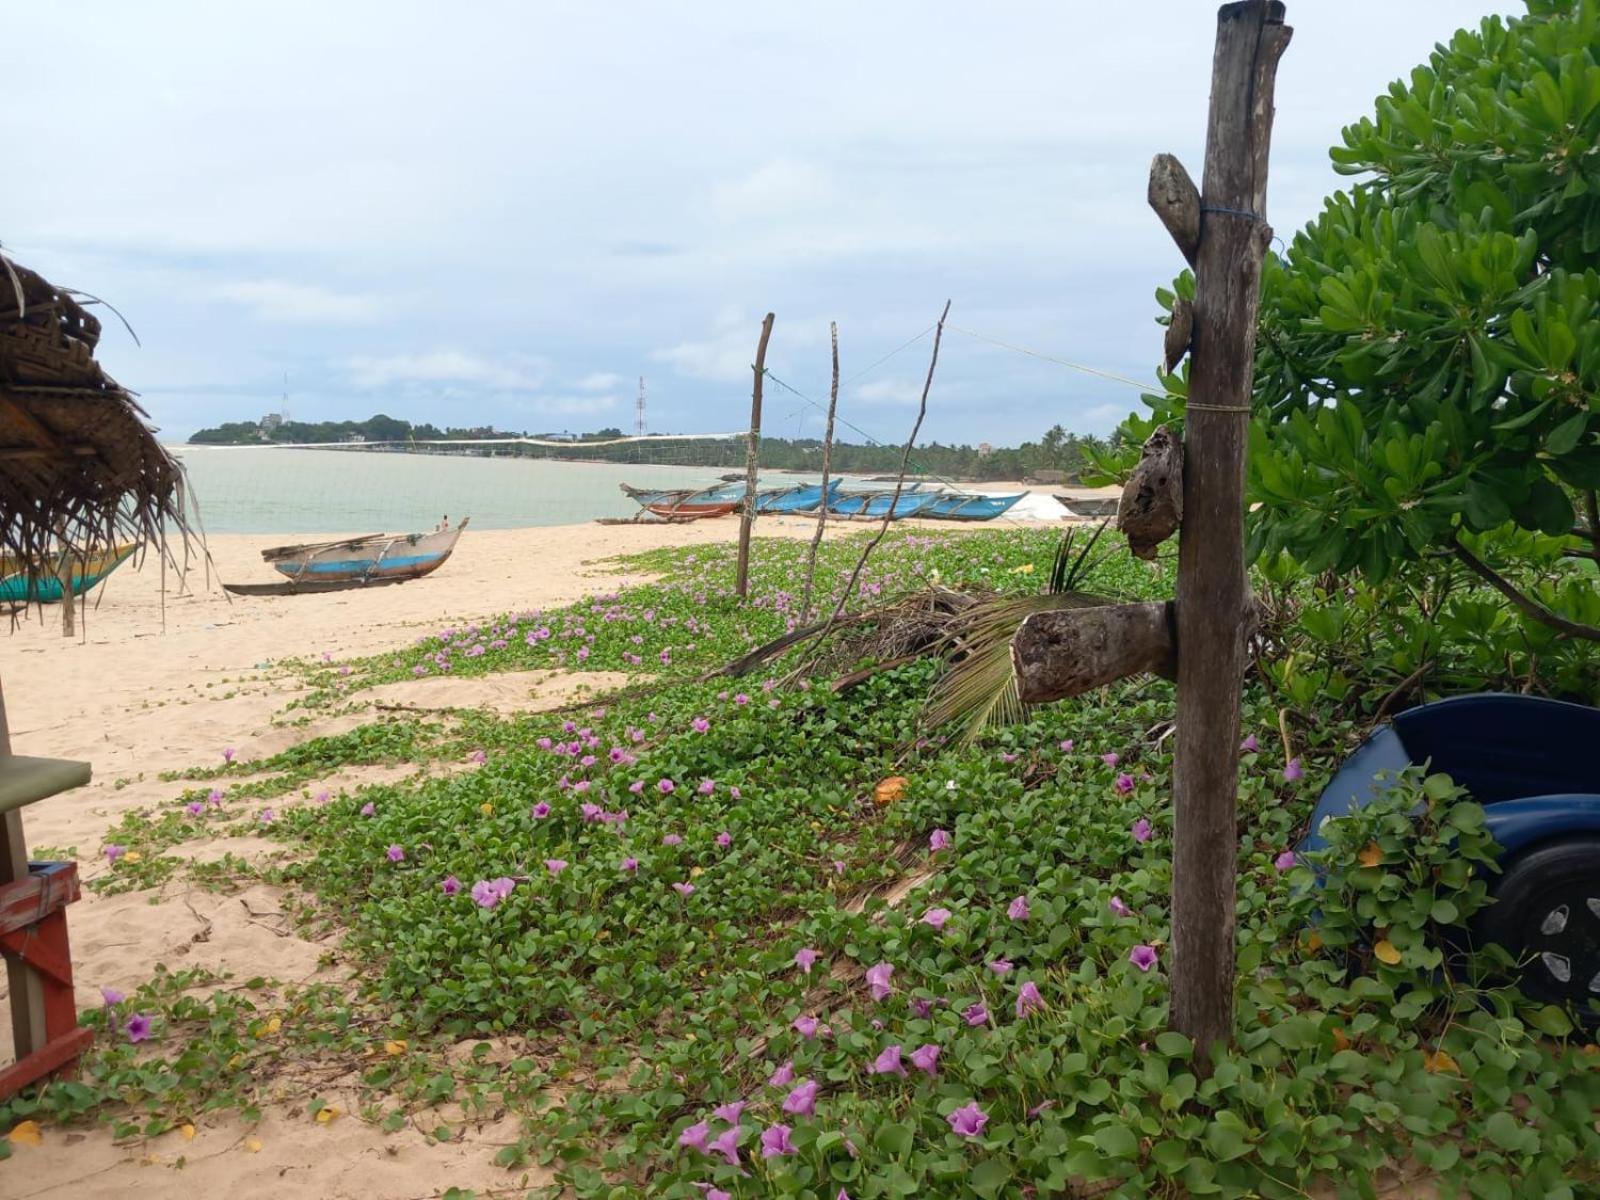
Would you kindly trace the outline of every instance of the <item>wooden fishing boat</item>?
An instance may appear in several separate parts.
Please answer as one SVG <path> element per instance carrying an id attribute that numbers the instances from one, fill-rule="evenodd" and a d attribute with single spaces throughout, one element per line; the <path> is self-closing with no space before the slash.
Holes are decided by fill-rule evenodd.
<path id="1" fill-rule="evenodd" d="M 0 603 L 56 603 L 63 599 L 62 581 L 55 575 L 30 578 L 20 563 L 5 555 L 0 555 Z M 136 551 L 137 543 L 129 542 L 91 553 L 87 558 L 71 560 L 68 581 L 71 595 L 80 596 L 98 584 Z"/>
<path id="2" fill-rule="evenodd" d="M 694 489 L 643 489 L 623 483 L 618 485 L 627 497 L 635 500 L 642 506 L 653 504 L 668 504 L 686 499 L 694 493 Z"/>
<path id="3" fill-rule="evenodd" d="M 814 484 L 775 489 L 770 492 L 758 494 L 757 511 L 764 514 L 791 513 L 801 513 L 817 508 L 822 501 L 822 488 L 820 484 Z M 830 498 L 837 495 L 840 487 L 840 480 L 830 480 L 827 492 Z"/>
<path id="4" fill-rule="evenodd" d="M 734 501 L 705 501 L 692 499 L 668 504 L 645 504 L 646 511 L 665 519 L 678 519 L 689 517 L 696 519 L 726 516 L 740 506 Z"/>
<path id="5" fill-rule="evenodd" d="M 970 521 L 984 521 L 991 520 L 1003 514 L 1020 501 L 1026 493 L 995 496 L 972 493 L 943 493 L 937 494 L 933 503 L 920 512 L 918 516 L 936 519 Z"/>
<path id="6" fill-rule="evenodd" d="M 879 492 L 841 492 L 829 502 L 828 511 L 833 514 L 846 517 L 862 517 L 868 519 L 883 519 L 886 515 L 893 521 L 919 514 L 936 500 L 937 493 L 904 491 L 898 497 L 888 490 Z"/>
<path id="7" fill-rule="evenodd" d="M 470 519 L 464 519 L 456 528 L 419 534 L 399 535 L 380 534 L 334 542 L 291 545 L 263 550 L 262 558 L 289 581 L 291 591 L 329 590 L 418 579 L 438 569 L 449 557 Z M 260 585 L 224 585 L 241 595 L 260 590 Z"/>

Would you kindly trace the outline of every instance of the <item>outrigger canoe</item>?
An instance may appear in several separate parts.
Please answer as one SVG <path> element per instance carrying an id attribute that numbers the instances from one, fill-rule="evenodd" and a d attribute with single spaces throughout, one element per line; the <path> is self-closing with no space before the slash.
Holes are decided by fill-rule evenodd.
<path id="1" fill-rule="evenodd" d="M 470 519 L 463 519 L 457 528 L 420 534 L 396 535 L 372 535 L 341 541 L 275 547 L 262 551 L 262 558 L 288 580 L 276 585 L 224 585 L 235 594 L 270 594 L 281 592 L 329 590 L 394 583 L 420 578 L 438 569 L 449 557 Z"/>
<path id="2" fill-rule="evenodd" d="M 937 500 L 937 493 L 915 493 L 905 490 L 897 498 L 892 491 L 841 493 L 830 501 L 827 511 L 838 516 L 880 519 L 887 516 L 893 521 L 920 514 Z"/>
<path id="3" fill-rule="evenodd" d="M 933 503 L 916 515 L 937 519 L 969 521 L 987 521 L 1002 515 L 1021 500 L 1025 493 L 996 496 L 970 493 L 938 493 Z"/>
<path id="4" fill-rule="evenodd" d="M 55 576 L 35 575 L 31 580 L 21 565 L 9 556 L 0 555 L 0 603 L 56 603 L 63 599 L 62 582 Z M 68 582 L 72 596 L 80 596 L 98 584 L 135 552 L 138 543 L 120 543 L 114 546 L 71 561 Z"/>

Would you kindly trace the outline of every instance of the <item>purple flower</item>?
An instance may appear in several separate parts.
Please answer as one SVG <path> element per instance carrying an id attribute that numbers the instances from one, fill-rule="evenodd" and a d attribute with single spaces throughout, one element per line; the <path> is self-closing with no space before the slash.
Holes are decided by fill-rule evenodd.
<path id="1" fill-rule="evenodd" d="M 586 823 L 597 823 L 603 820 L 606 814 L 602 806 L 591 802 L 582 802 L 580 806 L 580 813 L 582 820 Z"/>
<path id="2" fill-rule="evenodd" d="M 1294 782 L 1303 777 L 1303 771 L 1299 757 L 1290 760 L 1283 770 L 1283 777 L 1286 782 Z"/>
<path id="3" fill-rule="evenodd" d="M 124 856 L 127 852 L 127 848 L 122 845 L 113 843 L 105 845 L 103 852 L 108 862 L 113 863 Z"/>
<path id="4" fill-rule="evenodd" d="M 535 803 L 531 811 L 532 819 L 541 820 L 549 816 L 552 810 L 550 803 L 543 801 Z"/>
<path id="5" fill-rule="evenodd" d="M 980 1001 L 969 1006 L 962 1014 L 967 1026 L 978 1027 L 986 1024 L 989 1019 L 989 1013 L 984 1004 Z"/>
<path id="6" fill-rule="evenodd" d="M 323 790 L 316 795 L 315 800 L 319 805 L 327 805 L 331 800 L 331 794 L 328 790 Z"/>
<path id="7" fill-rule="evenodd" d="M 700 795 L 708 796 L 713 794 L 715 789 L 715 782 L 711 779 L 703 779 L 699 785 L 697 790 Z"/>
<path id="8" fill-rule="evenodd" d="M 1244 738 L 1240 745 L 1241 751 L 1248 752 L 1256 752 L 1259 748 L 1258 740 L 1254 734 L 1250 734 Z"/>
<path id="9" fill-rule="evenodd" d="M 1114 781 L 1114 786 L 1117 791 L 1122 794 L 1126 794 L 1131 793 L 1136 785 L 1132 776 L 1124 772 L 1117 775 Z"/>
<path id="10" fill-rule="evenodd" d="M 937 1075 L 937 1065 L 940 1049 L 936 1044 L 929 1043 L 921 1046 L 913 1052 L 910 1057 L 913 1066 L 931 1077 Z"/>
<path id="11" fill-rule="evenodd" d="M 236 752 L 234 748 L 230 746 L 223 749 L 222 755 L 226 763 L 231 763 L 234 759 Z"/>
<path id="12" fill-rule="evenodd" d="M 740 693 L 734 696 L 734 702 L 738 705 L 748 705 L 752 699 L 746 694 Z"/>
<path id="13" fill-rule="evenodd" d="M 936 930 L 941 930 L 951 917 L 951 912 L 943 908 L 937 907 L 927 911 L 920 921 Z"/>
<path id="14" fill-rule="evenodd" d="M 481 765 L 485 763 L 487 759 L 487 754 L 485 750 L 481 749 L 476 749 L 468 755 L 469 760 L 475 764 Z"/>
<path id="15" fill-rule="evenodd" d="M 494 880 L 481 880 L 474 884 L 470 893 L 474 901 L 482 908 L 492 909 L 508 896 L 514 886 L 514 881 L 504 877 Z"/>
<path id="16" fill-rule="evenodd" d="M 737 786 L 730 786 L 729 791 L 731 798 L 735 800 L 738 800 L 742 798 L 742 794 L 740 788 Z"/>
<path id="17" fill-rule="evenodd" d="M 209 794 L 207 798 L 210 804 L 214 806 L 220 806 L 224 800 L 224 794 L 222 790 L 218 789 L 213 789 Z"/>
<path id="18" fill-rule="evenodd" d="M 709 721 L 705 718 L 697 715 L 691 722 L 691 728 L 698 733 L 704 733 L 708 731 L 710 727 Z"/>
<path id="19" fill-rule="evenodd" d="M 792 1021 L 792 1027 L 804 1038 L 809 1040 L 815 1037 L 820 1026 L 819 1020 L 813 1016 L 803 1015 Z"/>
<path id="20" fill-rule="evenodd" d="M 1118 753 L 1113 752 L 1101 755 L 1101 761 L 1109 767 L 1116 767 L 1120 760 Z"/>
<path id="21" fill-rule="evenodd" d="M 1029 901 L 1025 895 L 1019 895 L 1010 902 L 1006 913 L 1010 919 L 1019 921 L 1029 919 L 1030 915 Z"/>
<path id="22" fill-rule="evenodd" d="M 1141 817 L 1134 822 L 1131 828 L 1131 832 L 1135 841 L 1142 844 L 1151 840 L 1153 829 L 1148 819 Z"/>
<path id="23" fill-rule="evenodd" d="M 1296 854 L 1291 850 L 1285 850 L 1274 859 L 1274 866 L 1279 872 L 1287 871 L 1295 867 L 1298 861 Z"/>
<path id="24" fill-rule="evenodd" d="M 796 1150 L 790 1139 L 791 1130 L 787 1125 L 777 1124 L 765 1129 L 761 1136 L 762 1158 L 769 1158 L 794 1154 Z"/>
<path id="25" fill-rule="evenodd" d="M 461 886 L 460 882 L 454 875 L 449 875 L 442 880 L 440 884 L 441 891 L 447 896 L 453 896 L 459 893 Z"/>
<path id="26" fill-rule="evenodd" d="M 1119 917 L 1128 917 L 1133 915 L 1133 910 L 1127 905 L 1123 901 L 1119 896 L 1113 896 L 1109 902 L 1108 907 L 1113 914 Z"/>
<path id="27" fill-rule="evenodd" d="M 989 962 L 987 965 L 990 970 L 998 976 L 1003 976 L 1009 973 L 1013 969 L 1014 965 L 1011 961 L 1003 959 L 1000 959 Z"/>
<path id="28" fill-rule="evenodd" d="M 405 857 L 405 853 L 402 847 L 397 844 L 391 844 L 386 851 L 386 856 L 390 862 L 395 863 L 404 861 Z"/>
<path id="29" fill-rule="evenodd" d="M 375 815 L 375 803 L 368 801 L 359 810 L 359 815 L 369 817 Z"/>
<path id="30" fill-rule="evenodd" d="M 949 847 L 952 841 L 950 833 L 943 829 L 935 829 L 930 836 L 929 843 L 931 852 L 938 852 Z"/>
<path id="31" fill-rule="evenodd" d="M 1054 1106 L 1055 1102 L 1052 1100 L 1045 1100 L 1033 1106 L 1027 1110 L 1027 1118 L 1031 1120 L 1035 1118 L 1048 1109 Z"/>
<path id="32" fill-rule="evenodd" d="M 774 1087 L 781 1087 L 786 1086 L 792 1082 L 795 1074 L 792 1061 L 784 1061 L 773 1073 L 769 1078 L 768 1085 Z"/>
<path id="33" fill-rule="evenodd" d="M 741 1099 L 718 1106 L 713 1111 L 713 1117 L 734 1124 L 738 1124 L 743 1111 L 747 1105 L 747 1101 Z"/>
<path id="34" fill-rule="evenodd" d="M 569 864 L 566 860 L 551 858 L 543 862 L 550 874 L 557 875 L 566 869 Z"/>
<path id="35" fill-rule="evenodd" d="M 668 846 L 675 846 L 681 844 L 683 840 L 682 836 L 675 833 L 665 835 L 662 839 L 662 844 Z"/>
<path id="36" fill-rule="evenodd" d="M 670 778 L 663 778 L 658 781 L 658 790 L 663 794 L 670 794 L 675 791 L 675 784 Z"/>
<path id="37" fill-rule="evenodd" d="M 150 1036 L 152 1022 L 150 1017 L 141 1013 L 134 1013 L 128 1019 L 124 1027 L 129 1041 L 136 1044 L 145 1040 Z"/>
<path id="38" fill-rule="evenodd" d="M 815 1115 L 815 1105 L 820 1085 L 814 1081 L 807 1081 L 792 1089 L 782 1103 L 781 1107 L 784 1112 L 793 1115 L 810 1117 Z"/>
<path id="39" fill-rule="evenodd" d="M 688 1147 L 698 1150 L 703 1153 L 707 1151 L 707 1142 L 710 1132 L 709 1124 L 705 1121 L 701 1120 L 687 1127 L 681 1132 L 676 1144 L 681 1147 Z"/>
<path id="40" fill-rule="evenodd" d="M 795 953 L 793 961 L 803 972 L 809 973 L 819 956 L 819 952 L 811 948 L 801 948 Z"/>
<path id="41" fill-rule="evenodd" d="M 716 835 L 715 842 L 719 847 L 726 848 L 730 846 L 732 841 L 731 834 L 726 831 L 721 831 Z"/>
<path id="42" fill-rule="evenodd" d="M 836 874 L 842 875 L 846 872 L 847 864 L 842 860 L 836 860 L 832 861 L 832 866 Z"/>
<path id="43" fill-rule="evenodd" d="M 262 824 L 270 824 L 276 821 L 276 815 L 273 809 L 267 808 L 260 813 L 259 819 Z"/>
<path id="44" fill-rule="evenodd" d="M 738 1142 L 743 1131 L 739 1125 L 734 1124 L 711 1142 L 707 1149 L 707 1153 L 721 1153 L 730 1165 L 739 1166 Z M 706 1192 L 707 1200 L 713 1200 L 717 1189 L 712 1189 Z M 720 1193 L 731 1200 L 729 1193 Z"/>
<path id="45" fill-rule="evenodd" d="M 621 866 L 621 870 L 629 872 L 637 872 L 639 865 L 639 860 L 635 857 L 630 856 L 623 859 Z"/>
<path id="46" fill-rule="evenodd" d="M 989 1118 L 975 1101 L 953 1111 L 946 1118 L 953 1132 L 962 1137 L 974 1138 L 980 1136 Z"/>
<path id="47" fill-rule="evenodd" d="M 898 1045 L 890 1045 L 881 1052 L 869 1069 L 870 1074 L 892 1074 L 904 1077 L 908 1074 L 902 1062 L 902 1047 Z"/>
<path id="48" fill-rule="evenodd" d="M 873 999 L 881 1001 L 889 995 L 893 990 L 890 984 L 890 979 L 894 970 L 893 965 L 887 962 L 880 962 L 867 970 L 865 976 Z"/>
<path id="49" fill-rule="evenodd" d="M 197 801 L 189 802 L 185 807 L 185 811 L 191 816 L 200 816 L 205 810 L 205 806 L 203 802 Z"/>
<path id="50" fill-rule="evenodd" d="M 681 896 L 687 897 L 693 894 L 696 890 L 694 885 L 686 882 L 676 882 L 671 885 Z"/>
<path id="51" fill-rule="evenodd" d="M 1059 749 L 1063 752 L 1071 752 L 1074 748 L 1074 739 L 1065 739 L 1059 743 Z"/>
<path id="52" fill-rule="evenodd" d="M 125 998 L 125 994 L 117 990 L 103 986 L 100 988 L 103 999 L 107 1007 L 113 1007 L 123 1002 Z"/>
<path id="53" fill-rule="evenodd" d="M 1016 1016 L 1019 1020 L 1024 1019 L 1034 1012 L 1043 1011 L 1045 1005 L 1037 985 L 1032 980 L 1022 984 L 1015 1005 Z"/>
<path id="54" fill-rule="evenodd" d="M 932 1005 L 930 1000 L 918 997 L 912 997 L 909 1001 L 909 1005 L 914 1015 L 919 1018 L 926 1019 L 931 1015 Z"/>
<path id="55" fill-rule="evenodd" d="M 628 789 L 630 793 L 638 795 L 642 793 L 645 785 L 643 780 L 635 780 L 630 784 Z"/>
<path id="56" fill-rule="evenodd" d="M 1143 972 L 1147 972 L 1153 968 L 1157 961 L 1157 951 L 1150 945 L 1141 944 L 1133 947 L 1129 954 L 1129 961 Z"/>

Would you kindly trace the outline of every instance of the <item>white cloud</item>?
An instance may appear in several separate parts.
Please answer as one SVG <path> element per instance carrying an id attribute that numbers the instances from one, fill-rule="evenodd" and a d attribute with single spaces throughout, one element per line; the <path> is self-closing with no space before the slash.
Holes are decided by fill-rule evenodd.
<path id="1" fill-rule="evenodd" d="M 774 214 L 811 209 L 830 200 L 836 191 L 827 175 L 813 164 L 781 158 L 768 162 L 741 179 L 716 185 L 711 194 L 712 207 L 718 215 L 726 218 L 753 217 L 770 219 Z"/>
<path id="2" fill-rule="evenodd" d="M 529 411 L 552 415 L 581 415 L 605 412 L 617 407 L 618 399 L 615 395 L 537 395 L 520 401 L 518 406 Z"/>
<path id="3" fill-rule="evenodd" d="M 616 387 L 620 382 L 620 376 L 614 373 L 606 372 L 597 372 L 589 374 L 578 380 L 575 386 L 581 391 L 598 392 L 608 391 Z"/>
<path id="4" fill-rule="evenodd" d="M 542 382 L 544 371 L 542 361 L 527 355 L 495 359 L 455 350 L 446 350 L 426 353 L 383 356 L 353 356 L 343 364 L 357 387 L 375 389 L 399 384 L 462 383 L 502 389 L 536 389 Z"/>
<path id="5" fill-rule="evenodd" d="M 377 297 L 372 295 L 339 293 L 314 284 L 303 284 L 283 280 L 260 279 L 227 283 L 216 288 L 214 295 L 247 307 L 263 320 L 283 322 L 318 322 L 363 323 L 375 320 L 383 312 Z"/>
<path id="6" fill-rule="evenodd" d="M 730 331 L 702 341 L 684 342 L 672 347 L 650 352 L 651 359 L 669 364 L 681 374 L 697 379 L 724 382 L 742 382 L 750 380 L 755 346 L 754 341 L 747 331 Z"/>
<path id="7" fill-rule="evenodd" d="M 885 379 L 865 384 L 855 390 L 855 395 L 861 402 L 872 405 L 915 405 L 920 401 L 922 384 L 909 380 Z"/>

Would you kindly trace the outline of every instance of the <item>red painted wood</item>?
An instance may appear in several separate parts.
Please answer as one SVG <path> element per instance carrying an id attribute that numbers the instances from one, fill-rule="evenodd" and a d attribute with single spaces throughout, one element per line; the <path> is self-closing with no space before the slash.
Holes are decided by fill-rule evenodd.
<path id="1" fill-rule="evenodd" d="M 75 1028 L 68 1034 L 51 1040 L 41 1049 L 0 1071 L 0 1100 L 5 1100 L 27 1086 L 68 1065 L 86 1050 L 93 1040 L 93 1031 L 86 1028 Z"/>
<path id="2" fill-rule="evenodd" d="M 42 984 L 46 1045 L 0 1072 L 0 1100 L 71 1063 L 93 1040 L 92 1030 L 78 1028 L 65 906 L 81 896 L 75 863 L 51 863 L 33 866 L 27 879 L 0 887 L 0 952 L 25 962 Z"/>
<path id="3" fill-rule="evenodd" d="M 0 886 L 0 934 L 27 927 L 39 919 L 79 899 L 81 892 L 76 863 L 50 863 L 32 870 L 26 879 Z"/>

